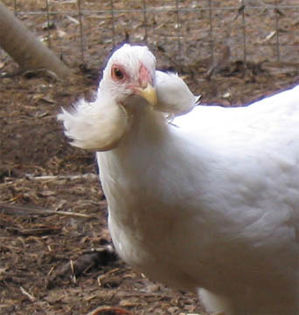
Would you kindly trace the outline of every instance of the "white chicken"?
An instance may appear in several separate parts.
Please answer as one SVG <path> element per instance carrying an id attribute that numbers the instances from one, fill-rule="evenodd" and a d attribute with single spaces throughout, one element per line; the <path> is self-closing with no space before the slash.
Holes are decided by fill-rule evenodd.
<path id="1" fill-rule="evenodd" d="M 155 71 L 155 58 L 147 47 L 126 44 L 114 52 L 105 68 L 95 101 L 91 103 L 81 101 L 72 112 L 64 110 L 58 117 L 64 122 L 66 135 L 73 140 L 72 144 L 81 148 L 96 150 L 100 172 L 100 177 L 107 200 L 109 213 L 108 224 L 116 250 L 124 260 L 153 279 L 178 288 L 197 291 L 207 311 L 241 315 L 299 315 L 299 86 L 261 100 L 246 107 L 238 108 L 224 108 L 216 106 L 196 106 L 197 99 L 177 75 Z M 191 111 L 169 122 L 168 115 L 175 116 Z"/>

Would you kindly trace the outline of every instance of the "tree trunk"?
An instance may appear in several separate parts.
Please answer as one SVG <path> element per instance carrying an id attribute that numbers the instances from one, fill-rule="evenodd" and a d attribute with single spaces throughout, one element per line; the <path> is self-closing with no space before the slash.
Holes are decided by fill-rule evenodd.
<path id="1" fill-rule="evenodd" d="M 0 45 L 19 65 L 24 70 L 38 70 L 45 69 L 53 72 L 60 77 L 64 78 L 70 75 L 70 71 L 54 53 L 41 42 L 28 30 L 24 26 L 0 1 Z"/>

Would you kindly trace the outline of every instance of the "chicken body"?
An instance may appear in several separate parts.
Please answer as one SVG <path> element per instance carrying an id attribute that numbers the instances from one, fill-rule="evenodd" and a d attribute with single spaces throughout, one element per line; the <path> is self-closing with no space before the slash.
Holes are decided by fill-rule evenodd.
<path id="1" fill-rule="evenodd" d="M 153 279 L 178 288 L 197 291 L 208 311 L 222 311 L 226 314 L 247 315 L 276 315 L 299 314 L 299 86 L 242 108 L 229 108 L 198 106 L 188 113 L 169 123 L 163 113 L 150 107 L 145 99 L 134 96 L 125 98 L 121 104 L 128 113 L 128 126 L 121 139 L 106 152 L 96 152 L 100 171 L 100 177 L 108 203 L 109 216 L 108 220 L 109 228 L 116 250 L 124 260 Z M 76 137 L 72 135 L 73 120 L 65 113 L 59 118 L 64 120 L 68 135 L 76 141 Z M 102 100 L 100 89 L 97 100 Z M 183 101 L 181 96 L 177 102 Z"/>

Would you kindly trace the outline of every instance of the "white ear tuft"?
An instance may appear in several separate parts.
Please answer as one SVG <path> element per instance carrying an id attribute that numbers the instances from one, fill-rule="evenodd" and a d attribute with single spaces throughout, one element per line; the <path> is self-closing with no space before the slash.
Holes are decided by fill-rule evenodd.
<path id="1" fill-rule="evenodd" d="M 70 142 L 74 146 L 84 149 L 99 151 L 105 151 L 114 148 L 123 136 L 127 128 L 128 122 L 127 114 L 122 106 L 112 102 L 112 103 L 106 105 L 105 102 L 100 103 L 96 101 L 91 103 L 82 100 L 78 103 L 77 103 L 74 110 L 70 112 L 62 108 L 62 113 L 58 115 L 57 119 L 63 121 L 65 129 L 65 135 L 74 141 Z"/>
<path id="2" fill-rule="evenodd" d="M 171 73 L 167 73 L 159 71 L 156 71 L 156 86 L 158 102 L 156 109 L 160 111 L 175 115 L 175 116 L 184 114 L 192 110 L 198 103 L 200 96 L 196 97 L 193 94 L 185 83 L 177 74 Z"/>

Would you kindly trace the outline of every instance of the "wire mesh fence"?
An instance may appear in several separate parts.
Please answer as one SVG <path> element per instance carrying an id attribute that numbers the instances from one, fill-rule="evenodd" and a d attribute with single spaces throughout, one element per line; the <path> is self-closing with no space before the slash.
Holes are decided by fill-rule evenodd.
<path id="1" fill-rule="evenodd" d="M 261 62 L 266 61 L 282 63 L 293 63 L 298 64 L 299 46 L 299 4 L 297 0 L 209 0 L 197 1 L 161 0 L 149 1 L 125 0 L 121 1 L 115 0 L 96 1 L 80 0 L 7 0 L 4 1 L 27 26 L 32 30 L 57 53 L 69 63 L 93 64 L 98 66 L 98 60 L 107 55 L 110 50 L 123 42 L 142 43 L 148 44 L 152 50 L 166 53 L 173 64 L 189 65 L 205 62 L 213 65 L 231 60 L 239 60 L 245 62 Z"/>

